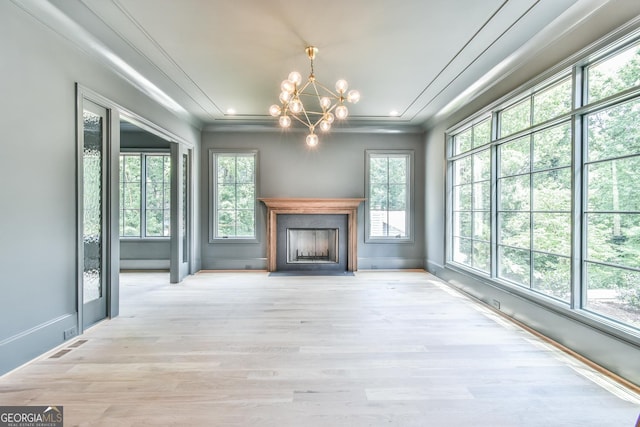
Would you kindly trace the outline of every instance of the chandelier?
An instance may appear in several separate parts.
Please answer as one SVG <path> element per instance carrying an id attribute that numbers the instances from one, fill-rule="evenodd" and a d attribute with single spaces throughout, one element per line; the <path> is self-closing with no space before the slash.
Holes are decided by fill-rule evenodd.
<path id="1" fill-rule="evenodd" d="M 335 83 L 335 93 L 316 80 L 314 73 L 313 62 L 318 51 L 317 47 L 309 46 L 305 51 L 310 60 L 310 74 L 307 81 L 303 83 L 301 74 L 296 71 L 291 72 L 286 80 L 281 83 L 281 92 L 279 98 L 281 105 L 275 104 L 269 108 L 270 116 L 279 117 L 279 123 L 282 128 L 289 128 L 292 123 L 292 118 L 309 128 L 309 133 L 306 138 L 306 144 L 312 147 L 318 145 L 318 137 L 315 132 L 317 128 L 324 132 L 329 131 L 335 119 L 344 120 L 348 115 L 348 110 L 343 102 L 357 103 L 361 96 L 357 90 L 352 90 L 347 93 L 348 83 L 342 78 Z M 303 98 L 308 98 L 305 106 Z"/>

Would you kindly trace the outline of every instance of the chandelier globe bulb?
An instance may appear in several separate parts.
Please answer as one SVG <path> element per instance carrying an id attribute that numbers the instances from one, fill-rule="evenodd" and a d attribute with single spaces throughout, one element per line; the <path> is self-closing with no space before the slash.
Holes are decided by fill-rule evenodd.
<path id="1" fill-rule="evenodd" d="M 355 90 L 351 90 L 350 92 L 349 90 L 347 97 L 347 101 L 351 103 L 357 103 L 360 99 L 360 95 L 359 91 Z"/>
<path id="2" fill-rule="evenodd" d="M 274 104 L 270 106 L 269 111 L 270 115 L 274 117 L 278 117 L 281 113 L 281 109 L 279 105 L 275 104 Z"/>
<path id="3" fill-rule="evenodd" d="M 283 80 L 281 84 L 281 89 L 283 92 L 292 93 L 294 92 L 295 88 L 295 84 L 288 80 Z"/>
<path id="4" fill-rule="evenodd" d="M 335 110 L 335 115 L 337 119 L 342 120 L 346 119 L 346 118 L 348 115 L 348 111 L 347 107 L 343 105 L 339 105 Z"/>
<path id="5" fill-rule="evenodd" d="M 331 123 L 330 123 L 326 120 L 322 120 L 320 124 L 320 129 L 324 132 L 328 132 L 331 128 Z"/>
<path id="6" fill-rule="evenodd" d="M 284 115 L 280 117 L 279 122 L 279 123 L 282 128 L 289 128 L 291 124 L 291 118 L 288 116 Z"/>
<path id="7" fill-rule="evenodd" d="M 313 147 L 317 146 L 318 142 L 318 137 L 316 134 L 312 133 L 310 133 L 306 138 L 306 142 L 308 146 Z"/>
<path id="8" fill-rule="evenodd" d="M 341 79 L 337 81 L 335 87 L 337 92 L 341 94 L 343 94 L 348 88 L 348 84 L 346 80 L 342 79 Z"/>
<path id="9" fill-rule="evenodd" d="M 292 113 L 296 114 L 300 113 L 303 109 L 303 104 L 297 97 L 290 102 L 289 107 Z"/>
<path id="10" fill-rule="evenodd" d="M 287 92 L 284 91 L 280 93 L 279 99 L 283 105 L 290 101 L 291 95 L 291 94 Z"/>
<path id="11" fill-rule="evenodd" d="M 325 97 L 321 97 L 320 102 L 321 107 L 325 110 L 327 110 L 331 105 L 331 100 L 329 97 L 323 96 Z"/>
<path id="12" fill-rule="evenodd" d="M 294 84 L 295 85 L 300 85 L 302 81 L 302 77 L 300 73 L 296 71 L 292 71 L 288 76 L 288 81 Z"/>
<path id="13" fill-rule="evenodd" d="M 325 120 L 330 124 L 331 124 L 335 121 L 335 117 L 333 113 L 330 112 L 325 115 Z"/>

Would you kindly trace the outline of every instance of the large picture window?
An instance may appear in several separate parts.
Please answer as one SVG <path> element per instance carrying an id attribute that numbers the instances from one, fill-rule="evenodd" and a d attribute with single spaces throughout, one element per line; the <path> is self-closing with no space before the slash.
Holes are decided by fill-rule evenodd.
<path id="1" fill-rule="evenodd" d="M 256 225 L 256 208 L 257 198 L 256 183 L 257 151 L 232 152 L 211 150 L 210 154 L 212 183 L 212 204 L 211 239 L 239 239 L 244 240 L 257 238 Z"/>
<path id="2" fill-rule="evenodd" d="M 413 153 L 405 150 L 389 151 L 367 150 L 366 155 L 367 185 L 367 241 L 407 241 L 411 239 L 411 202 Z"/>
<path id="3" fill-rule="evenodd" d="M 517 289 L 533 298 L 549 298 L 569 310 L 577 311 L 596 321 L 617 323 L 640 331 L 640 190 L 637 184 L 640 180 L 640 42 L 636 41 L 591 54 L 588 59 L 574 64 L 573 68 L 515 94 L 476 116 L 490 118 L 479 121 L 475 119 L 459 125 L 449 133 L 448 182 L 448 203 L 447 262 L 471 271 L 499 285 Z"/>
<path id="4" fill-rule="evenodd" d="M 170 158 L 169 154 L 151 153 L 122 153 L 120 157 L 120 236 L 128 238 L 139 238 L 170 237 L 170 173 L 171 169 Z"/>

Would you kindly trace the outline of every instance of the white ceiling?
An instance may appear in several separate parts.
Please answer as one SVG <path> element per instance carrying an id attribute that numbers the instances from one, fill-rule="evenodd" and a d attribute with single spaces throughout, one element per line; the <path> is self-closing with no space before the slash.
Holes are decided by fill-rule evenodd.
<path id="1" fill-rule="evenodd" d="M 351 106 L 347 127 L 377 126 L 418 127 L 453 102 L 463 102 L 471 87 L 477 93 L 484 89 L 474 83 L 483 79 L 488 86 L 533 51 L 561 34 L 568 15 L 585 15 L 607 1 L 589 0 L 326 0 L 321 2 L 297 0 L 14 0 L 54 30 L 115 69 L 140 89 L 201 127 L 214 128 L 228 125 L 277 126 L 268 113 L 268 106 L 277 102 L 280 82 L 294 69 L 306 76 L 309 72 L 309 61 L 304 52 L 306 45 L 318 46 L 319 52 L 314 64 L 317 80 L 332 88 L 337 78 L 344 78 L 363 95 L 359 104 Z M 389 117 L 392 109 L 400 113 L 399 117 Z M 232 107 L 236 114 L 227 113 Z"/>

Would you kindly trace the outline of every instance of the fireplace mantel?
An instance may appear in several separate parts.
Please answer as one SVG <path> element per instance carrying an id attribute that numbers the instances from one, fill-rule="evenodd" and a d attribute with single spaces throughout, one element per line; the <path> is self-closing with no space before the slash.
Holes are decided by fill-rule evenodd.
<path id="1" fill-rule="evenodd" d="M 348 245 L 347 271 L 357 271 L 357 212 L 358 206 L 366 199 L 362 198 L 259 198 L 267 207 L 267 267 L 268 271 L 276 271 L 277 225 L 277 215 L 282 214 L 343 214 L 347 215 L 348 221 Z"/>

